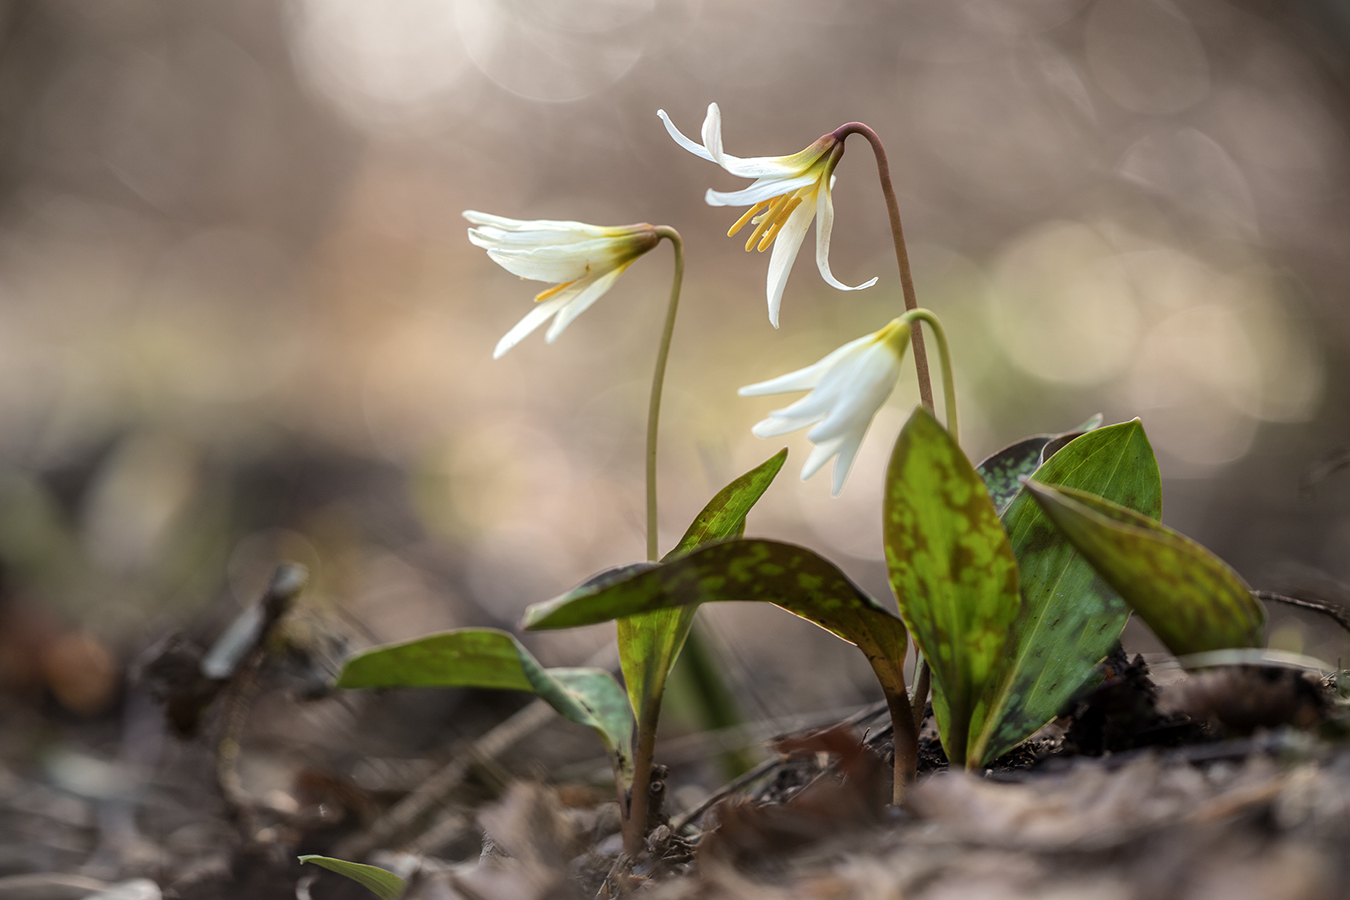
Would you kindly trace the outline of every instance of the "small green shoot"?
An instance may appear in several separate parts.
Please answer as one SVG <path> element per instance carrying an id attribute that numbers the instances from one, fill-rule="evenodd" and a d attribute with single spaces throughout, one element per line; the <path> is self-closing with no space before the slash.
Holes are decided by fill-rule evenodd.
<path id="1" fill-rule="evenodd" d="M 406 889 L 406 883 L 404 879 L 383 868 L 317 855 L 311 854 L 297 857 L 302 864 L 313 864 L 342 875 L 362 885 L 383 900 L 398 900 Z"/>

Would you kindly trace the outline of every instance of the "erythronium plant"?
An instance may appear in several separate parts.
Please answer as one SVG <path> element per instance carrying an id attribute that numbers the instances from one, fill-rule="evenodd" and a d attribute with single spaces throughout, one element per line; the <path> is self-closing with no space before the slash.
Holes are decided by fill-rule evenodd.
<path id="1" fill-rule="evenodd" d="M 1256 645 L 1261 638 L 1262 612 L 1239 577 L 1204 549 L 1159 524 L 1162 488 L 1151 448 L 1139 420 L 1099 428 L 1100 416 L 1069 433 L 1028 437 L 973 467 L 960 447 L 952 368 L 944 330 L 933 312 L 918 308 L 885 151 L 873 129 L 849 122 L 791 156 L 740 159 L 722 150 L 720 111 L 712 104 L 697 145 L 659 113 L 679 145 L 755 183 L 736 193 L 707 192 L 709 204 L 750 206 L 730 232 L 753 226 L 747 249 L 773 246 L 766 291 L 774 327 L 788 273 L 812 220 L 817 222 L 817 266 L 829 285 L 855 291 L 835 278 L 828 265 L 834 172 L 849 134 L 863 134 L 873 149 L 889 214 L 906 311 L 878 331 L 847 343 L 811 366 L 741 389 L 742 396 L 810 392 L 756 424 L 754 434 L 768 438 L 806 427 L 813 449 L 801 473 L 807 479 L 834 458 L 833 493 L 840 493 L 872 419 L 895 388 L 904 354 L 912 342 L 922 401 L 895 440 L 884 484 L 883 544 L 898 617 L 857 587 L 832 563 L 803 546 L 743 538 L 746 516 L 783 467 L 786 449 L 729 484 L 710 501 L 672 551 L 658 561 L 656 456 L 660 403 L 684 268 L 682 240 L 672 228 L 644 224 L 611 228 L 549 220 L 521 221 L 467 211 L 470 239 L 510 272 L 551 285 L 495 348 L 498 358 L 551 318 L 545 340 L 551 342 L 616 282 L 626 268 L 666 238 L 675 250 L 674 276 L 652 382 L 646 445 L 647 561 L 603 572 L 556 599 L 528 608 L 526 628 L 568 628 L 615 618 L 624 688 L 603 670 L 544 669 L 512 635 L 492 629 L 461 629 L 368 651 L 350 659 L 338 682 L 343 687 L 475 686 L 534 691 L 566 718 L 595 729 L 613 760 L 628 859 L 644 847 L 655 737 L 666 680 L 689 634 L 696 607 L 708 601 L 770 602 L 825 628 L 864 651 L 887 700 L 895 732 L 895 801 L 915 774 L 918 726 L 931 670 L 934 712 L 941 740 L 953 765 L 980 768 L 1033 733 L 1058 713 L 1114 645 L 1133 608 L 1177 654 Z M 936 420 L 919 322 L 934 329 L 942 369 L 946 427 Z M 915 690 L 908 695 L 903 668 L 910 638 L 919 652 Z"/>

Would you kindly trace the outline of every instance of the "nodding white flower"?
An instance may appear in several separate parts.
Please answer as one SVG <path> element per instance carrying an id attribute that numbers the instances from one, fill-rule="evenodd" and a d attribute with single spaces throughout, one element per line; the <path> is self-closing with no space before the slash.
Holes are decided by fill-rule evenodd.
<path id="1" fill-rule="evenodd" d="M 727 232 L 732 237 L 748 223 L 755 226 L 745 246 L 747 252 L 756 246 L 761 252 L 773 245 L 767 280 L 767 294 L 770 322 L 778 328 L 779 309 L 786 281 L 812 220 L 819 216 L 816 232 L 816 263 L 825 282 L 841 290 L 860 290 L 874 285 L 877 277 L 854 287 L 839 282 L 830 270 L 828 257 L 833 218 L 832 190 L 834 169 L 844 152 L 843 140 L 834 133 L 826 134 L 798 154 L 778 157 L 738 158 L 723 152 L 720 111 L 716 103 L 711 103 L 702 130 L 703 145 L 690 140 L 676 128 L 664 110 L 657 110 L 672 138 L 684 149 L 715 163 L 733 175 L 757 179 L 747 189 L 731 192 L 707 191 L 706 202 L 714 206 L 751 206 Z"/>
<path id="2" fill-rule="evenodd" d="M 549 319 L 555 317 L 544 338 L 551 344 L 572 321 L 609 290 L 630 264 L 659 243 L 658 231 L 649 224 L 605 227 L 570 221 L 518 220 L 467 210 L 462 215 L 475 226 L 467 231 L 473 245 L 486 249 L 491 260 L 524 279 L 555 283 L 535 296 L 537 305 L 496 344 L 494 359 L 500 357 Z"/>
<path id="3" fill-rule="evenodd" d="M 741 396 L 761 396 L 805 390 L 812 392 L 783 409 L 774 411 L 751 429 L 755 435 L 764 439 L 814 425 L 806 437 L 815 445 L 801 473 L 802 481 L 812 476 L 832 457 L 837 457 L 833 471 L 833 495 L 839 495 L 870 423 L 896 385 L 912 328 L 899 317 L 880 330 L 842 346 L 813 365 L 774 379 L 738 389 Z"/>

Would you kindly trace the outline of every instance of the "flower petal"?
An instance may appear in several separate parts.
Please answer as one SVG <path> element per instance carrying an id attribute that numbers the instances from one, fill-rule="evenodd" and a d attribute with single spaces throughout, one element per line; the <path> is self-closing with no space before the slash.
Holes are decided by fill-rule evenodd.
<path id="1" fill-rule="evenodd" d="M 845 440 L 840 438 L 833 441 L 817 444 L 812 450 L 801 472 L 801 480 L 805 481 L 814 475 L 832 457 L 838 453 Z"/>
<path id="2" fill-rule="evenodd" d="M 558 220 L 518 220 L 466 209 L 462 214 L 464 218 L 474 225 L 499 229 L 505 232 L 524 232 L 541 231 L 556 232 L 553 242 L 564 239 L 584 240 L 596 237 L 601 237 L 620 229 L 606 226 L 597 226 L 581 222 Z"/>
<path id="3" fill-rule="evenodd" d="M 809 174 L 786 178 L 762 178 L 742 190 L 727 192 L 722 192 L 709 189 L 705 195 L 705 202 L 712 206 L 748 206 L 770 198 L 793 192 L 814 183 L 816 179 L 813 174 Z"/>
<path id="4" fill-rule="evenodd" d="M 885 344 L 879 342 L 857 359 L 835 392 L 836 400 L 826 418 L 807 435 L 811 441 L 828 440 L 850 430 L 860 427 L 865 428 L 892 392 L 900 374 L 900 361 Z"/>
<path id="5" fill-rule="evenodd" d="M 843 345 L 812 365 L 772 379 L 740 388 L 737 394 L 741 396 L 763 396 L 816 388 L 821 380 L 840 360 L 856 351 L 856 349 L 874 341 L 876 336 L 869 334 Z"/>
<path id="6" fill-rule="evenodd" d="M 494 350 L 493 358 L 498 359 L 565 306 L 571 298 L 570 294 L 563 293 L 538 304 L 524 317 L 499 341 Z"/>
<path id="7" fill-rule="evenodd" d="M 838 447 L 838 452 L 832 474 L 832 496 L 839 496 L 850 471 L 866 431 L 863 430 L 844 436 Z"/>
<path id="8" fill-rule="evenodd" d="M 878 282 L 877 277 L 855 287 L 851 287 L 840 282 L 831 272 L 828 259 L 833 219 L 833 208 L 829 183 L 823 183 L 817 195 L 816 258 L 818 268 L 824 280 L 833 287 L 847 291 L 869 288 Z"/>
<path id="9" fill-rule="evenodd" d="M 607 272 L 602 273 L 588 282 L 583 282 L 577 286 L 578 290 L 568 292 L 569 301 L 550 326 L 545 338 L 547 343 L 553 343 L 562 332 L 582 313 L 612 287 L 619 277 L 631 263 L 624 263 Z"/>
<path id="10" fill-rule="evenodd" d="M 668 132 L 678 145 L 690 152 L 708 161 L 716 161 L 705 147 L 694 142 L 679 131 L 664 110 L 660 109 L 657 114 L 663 121 Z M 710 104 L 710 111 L 715 108 L 717 104 Z"/>
<path id="11" fill-rule="evenodd" d="M 774 242 L 769 265 L 766 287 L 770 322 L 774 327 L 778 327 L 779 310 L 788 275 L 816 211 L 816 204 L 804 202 L 788 217 Z"/>

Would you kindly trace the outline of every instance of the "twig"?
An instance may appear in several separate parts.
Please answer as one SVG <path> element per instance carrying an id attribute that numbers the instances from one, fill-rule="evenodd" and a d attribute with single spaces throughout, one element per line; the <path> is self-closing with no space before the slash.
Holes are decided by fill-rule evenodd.
<path id="1" fill-rule="evenodd" d="M 692 809 L 683 814 L 672 822 L 671 831 L 676 834 L 707 812 L 714 804 L 771 771 L 782 763 L 785 757 L 780 754 L 768 759 L 719 788 Z M 836 723 L 834 727 L 855 725 L 881 714 L 887 710 L 887 705 L 884 700 L 869 705 Z"/>
<path id="2" fill-rule="evenodd" d="M 1268 591 L 1253 591 L 1254 596 L 1263 601 L 1274 602 L 1318 612 L 1331 618 L 1345 630 L 1350 633 L 1350 613 L 1343 605 L 1317 600 L 1312 600 L 1292 597 Z"/>
<path id="3" fill-rule="evenodd" d="M 272 633 L 307 582 L 308 573 L 304 566 L 293 563 L 283 563 L 278 566 L 260 603 L 262 620 L 243 656 L 242 661 L 233 672 L 225 689 L 226 699 L 222 716 L 221 731 L 216 750 L 216 773 L 218 786 L 230 817 L 236 821 L 246 842 L 253 841 L 257 833 L 257 822 L 252 803 L 243 788 L 238 769 L 242 737 L 248 713 L 259 686 L 259 674 L 266 660 L 268 643 Z M 204 671 L 214 654 L 203 663 Z"/>

